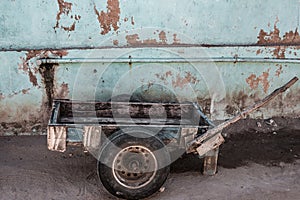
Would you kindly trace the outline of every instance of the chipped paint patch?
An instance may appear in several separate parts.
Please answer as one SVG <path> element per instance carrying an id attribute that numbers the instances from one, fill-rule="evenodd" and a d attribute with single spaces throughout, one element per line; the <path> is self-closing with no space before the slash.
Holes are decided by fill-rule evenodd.
<path id="1" fill-rule="evenodd" d="M 158 35 L 158 40 L 154 38 L 150 38 L 142 40 L 141 41 L 138 34 L 127 35 L 125 38 L 127 40 L 127 44 L 131 46 L 146 45 L 163 45 L 167 44 L 167 37 L 165 32 L 164 31 L 160 31 Z M 154 34 L 156 34 L 155 31 Z M 174 41 L 173 44 L 175 44 Z"/>
<path id="2" fill-rule="evenodd" d="M 31 70 L 29 70 L 29 79 L 33 86 L 38 86 L 37 77 L 33 74 Z"/>
<path id="3" fill-rule="evenodd" d="M 178 74 L 177 73 L 176 79 L 172 81 L 172 86 L 174 87 L 178 87 L 182 89 L 187 85 L 190 84 L 195 84 L 200 81 L 196 77 L 191 74 L 191 72 L 186 72 L 186 73 L 185 77 L 182 77 Z"/>
<path id="4" fill-rule="evenodd" d="M 167 43 L 167 39 L 166 34 L 164 31 L 161 31 L 159 34 L 159 38 L 162 44 L 166 44 Z"/>
<path id="5" fill-rule="evenodd" d="M 168 71 L 162 74 L 157 74 L 159 73 L 155 74 L 156 77 L 163 81 L 167 81 L 165 80 L 169 77 L 172 77 L 172 71 Z"/>
<path id="6" fill-rule="evenodd" d="M 275 46 L 273 52 L 273 56 L 276 58 L 281 59 L 285 58 L 286 45 L 292 45 L 299 44 L 300 42 L 300 36 L 297 28 L 293 31 L 286 32 L 281 38 L 280 33 L 280 31 L 277 26 L 277 24 L 279 21 L 278 18 L 275 22 L 273 29 L 269 32 L 267 32 L 262 29 L 261 29 L 257 38 L 258 38 L 257 44 L 260 45 L 278 45 L 276 46 Z M 263 53 L 262 52 L 262 50 L 257 50 L 257 54 Z M 290 55 L 293 52 L 289 52 Z"/>
<path id="7" fill-rule="evenodd" d="M 277 65 L 279 64 L 275 65 L 280 67 L 276 70 L 275 75 L 275 76 L 279 77 L 282 72 L 283 72 L 282 67 L 282 65 Z"/>
<path id="8" fill-rule="evenodd" d="M 134 27 L 135 23 L 134 18 L 132 15 L 131 19 L 131 23 Z"/>
<path id="9" fill-rule="evenodd" d="M 269 75 L 269 70 L 265 72 L 263 72 L 258 78 L 255 74 L 251 74 L 246 80 L 246 81 L 250 87 L 251 89 L 255 89 L 258 88 L 258 87 L 260 83 L 263 87 L 264 92 L 267 93 L 268 90 L 270 86 L 269 83 L 268 79 Z"/>
<path id="10" fill-rule="evenodd" d="M 99 22 L 101 30 L 100 34 L 104 35 L 110 32 L 113 27 L 114 32 L 115 30 L 116 32 L 119 28 L 118 24 L 120 19 L 120 11 L 119 0 L 108 0 L 107 3 L 107 11 L 105 12 L 103 11 L 99 12 L 96 7 L 96 5 L 94 5 L 94 10 Z"/>
<path id="11" fill-rule="evenodd" d="M 61 20 L 63 15 L 66 16 L 70 16 L 68 15 L 72 12 L 72 8 L 73 4 L 64 0 L 57 0 L 58 5 L 59 9 L 59 10 L 56 16 L 56 23 L 54 27 L 54 29 L 60 28 L 64 30 L 65 31 L 74 31 L 75 29 L 76 24 L 81 18 L 81 16 L 76 14 L 73 16 L 72 14 L 69 18 L 70 20 L 74 20 L 73 21 L 71 24 L 67 25 L 61 25 Z"/>
<path id="12" fill-rule="evenodd" d="M 180 42 L 181 41 L 177 38 L 177 34 L 173 34 L 173 44 L 179 44 Z"/>
<path id="13" fill-rule="evenodd" d="M 26 88 L 28 89 L 22 89 L 22 93 L 24 94 L 28 94 L 30 90 L 30 88 Z"/>
<path id="14" fill-rule="evenodd" d="M 113 45 L 118 46 L 119 42 L 118 40 L 113 40 Z"/>

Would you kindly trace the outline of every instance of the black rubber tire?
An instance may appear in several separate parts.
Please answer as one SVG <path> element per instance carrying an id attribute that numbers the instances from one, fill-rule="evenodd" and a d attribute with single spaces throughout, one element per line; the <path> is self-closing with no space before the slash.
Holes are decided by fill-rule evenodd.
<path id="1" fill-rule="evenodd" d="M 100 157 L 98 163 L 98 174 L 101 181 L 105 188 L 112 194 L 120 198 L 129 199 L 140 199 L 145 198 L 151 195 L 160 189 L 166 180 L 168 176 L 170 169 L 170 157 L 169 153 L 165 147 L 164 143 L 158 138 L 152 134 L 147 131 L 135 130 L 127 130 L 125 131 L 119 130 L 111 136 L 109 141 L 104 144 L 100 154 Z M 151 176 L 150 182 L 147 182 L 139 188 L 132 188 L 124 187 L 115 177 L 113 171 L 113 164 L 114 160 L 118 153 L 127 148 L 136 145 L 138 145 L 146 148 L 151 151 L 152 155 L 154 155 L 158 167 L 155 174 Z"/>

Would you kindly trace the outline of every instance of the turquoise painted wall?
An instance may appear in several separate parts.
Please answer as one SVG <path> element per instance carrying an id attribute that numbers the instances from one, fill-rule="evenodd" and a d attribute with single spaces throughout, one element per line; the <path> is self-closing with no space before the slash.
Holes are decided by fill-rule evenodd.
<path id="1" fill-rule="evenodd" d="M 112 95 L 133 94 L 142 99 L 168 101 L 176 98 L 181 101 L 198 101 L 212 119 L 225 119 L 231 117 L 241 109 L 266 95 L 299 73 L 300 38 L 298 33 L 299 23 L 299 0 L 284 1 L 270 0 L 241 1 L 235 0 L 196 0 L 166 1 L 116 0 L 55 0 L 47 1 L 7 0 L 0 2 L 0 129 L 2 134 L 33 133 L 45 126 L 49 113 L 49 103 L 54 98 L 65 98 L 87 100 L 109 100 Z M 251 115 L 251 117 L 262 117 L 285 116 L 300 117 L 300 84 L 296 83 L 293 87 L 266 107 Z"/>

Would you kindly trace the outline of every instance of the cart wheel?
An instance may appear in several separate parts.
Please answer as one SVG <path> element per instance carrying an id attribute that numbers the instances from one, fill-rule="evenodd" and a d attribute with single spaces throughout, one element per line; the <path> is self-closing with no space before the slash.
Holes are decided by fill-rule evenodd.
<path id="1" fill-rule="evenodd" d="M 112 194 L 118 197 L 128 199 L 139 199 L 147 197 L 159 190 L 167 178 L 169 171 L 170 157 L 168 152 L 165 147 L 164 143 L 158 138 L 150 134 L 143 131 L 131 131 L 132 134 L 124 133 L 121 130 L 112 135 L 110 141 L 103 146 L 98 164 L 98 174 L 105 188 Z"/>

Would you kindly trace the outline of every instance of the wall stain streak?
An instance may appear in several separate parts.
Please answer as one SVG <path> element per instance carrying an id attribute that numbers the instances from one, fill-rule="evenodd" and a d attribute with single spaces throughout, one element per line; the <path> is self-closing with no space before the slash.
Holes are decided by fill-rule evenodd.
<path id="1" fill-rule="evenodd" d="M 32 63 L 32 60 L 40 58 L 52 58 L 50 57 L 57 58 L 57 57 L 61 58 L 69 53 L 67 51 L 63 50 L 29 50 L 25 55 L 25 57 L 21 57 L 21 64 L 19 64 L 19 70 L 21 70 L 28 74 L 30 82 L 31 82 L 33 86 L 39 86 L 36 75 L 35 75 L 39 70 L 37 66 L 36 67 L 33 61 Z"/>
<path id="2" fill-rule="evenodd" d="M 3 93 L 0 93 L 0 100 L 1 100 L 5 99 L 5 95 L 4 97 Z"/>
<path id="3" fill-rule="evenodd" d="M 196 77 L 191 74 L 191 72 L 186 72 L 186 73 L 185 77 L 181 77 L 179 74 L 177 75 L 175 80 L 172 81 L 172 86 L 174 87 L 178 87 L 182 89 L 188 84 L 195 84 L 200 81 Z"/>
<path id="4" fill-rule="evenodd" d="M 69 88 L 68 84 L 63 82 L 60 86 L 60 87 L 56 89 L 55 93 L 54 97 L 55 95 L 55 98 L 62 99 L 64 99 L 68 97 L 69 93 Z"/>
<path id="5" fill-rule="evenodd" d="M 105 12 L 103 11 L 99 12 L 96 7 L 96 5 L 94 5 L 94 9 L 95 13 L 96 14 L 100 25 L 101 30 L 100 34 L 104 35 L 110 32 L 113 27 L 114 32 L 115 30 L 116 32 L 119 28 L 118 23 L 120 19 L 120 13 L 119 0 L 108 0 L 107 3 L 107 11 Z"/>
<path id="6" fill-rule="evenodd" d="M 270 85 L 269 84 L 268 78 L 269 76 L 269 70 L 265 72 L 263 72 L 258 78 L 255 74 L 251 74 L 246 80 L 246 82 L 247 82 L 251 89 L 255 89 L 258 88 L 258 87 L 260 83 L 263 87 L 264 92 L 267 93 L 268 90 Z"/>

